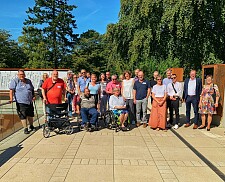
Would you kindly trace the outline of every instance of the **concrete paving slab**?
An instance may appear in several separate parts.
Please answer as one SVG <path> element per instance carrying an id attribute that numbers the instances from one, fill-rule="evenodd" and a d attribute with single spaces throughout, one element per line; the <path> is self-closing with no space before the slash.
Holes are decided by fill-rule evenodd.
<path id="1" fill-rule="evenodd" d="M 143 146 L 146 146 L 146 144 L 143 139 L 142 137 L 136 136 L 115 136 L 114 139 L 114 145 L 117 146 L 141 146 L 139 147 Z"/>
<path id="2" fill-rule="evenodd" d="M 188 148 L 182 148 L 176 147 L 176 149 L 175 151 L 173 147 L 159 147 L 160 150 L 166 160 L 175 160 L 179 161 L 192 160 L 194 161 L 195 159 L 196 161 L 201 160 Z"/>
<path id="3" fill-rule="evenodd" d="M 174 137 L 152 137 L 155 143 L 157 143 L 157 146 L 162 147 L 182 147 L 186 148 L 186 147 L 177 137 L 173 136 Z"/>
<path id="4" fill-rule="evenodd" d="M 25 156 L 25 157 L 32 158 L 44 158 L 42 157 L 49 158 L 62 158 L 68 147 L 67 145 L 49 145 L 43 144 L 39 144 L 37 145 L 30 150 Z"/>
<path id="5" fill-rule="evenodd" d="M 68 182 L 80 181 L 85 182 L 113 182 L 113 165 L 72 165 L 66 177 L 65 181 Z"/>
<path id="6" fill-rule="evenodd" d="M 225 162 L 225 148 L 200 148 L 197 147 L 196 149 L 209 160 L 215 162 Z"/>
<path id="7" fill-rule="evenodd" d="M 147 147 L 133 146 L 114 146 L 114 158 L 117 159 L 137 159 L 152 160 L 152 158 Z"/>
<path id="8" fill-rule="evenodd" d="M 115 182 L 131 182 L 150 181 L 159 182 L 163 181 L 157 168 L 155 167 L 157 166 L 131 166 L 117 165 L 114 170 Z"/>
<path id="9" fill-rule="evenodd" d="M 103 145 L 104 147 L 104 145 L 108 146 L 109 145 L 113 145 L 113 136 L 106 136 L 108 135 L 104 136 L 98 135 L 94 136 L 90 135 L 85 135 L 82 142 L 82 145 L 101 145 L 99 146 Z"/>
<path id="10" fill-rule="evenodd" d="M 56 168 L 57 166 L 53 164 L 37 164 L 17 163 L 11 168 L 10 173 L 6 173 L 1 179 L 0 181 L 3 182 L 7 182 L 11 181 L 16 182 L 21 182 L 21 181 L 25 182 L 29 182 L 33 181 L 38 182 L 47 182 L 50 180 L 51 176 Z"/>
<path id="11" fill-rule="evenodd" d="M 213 148 L 221 148 L 222 146 L 222 145 L 215 141 L 210 138 L 207 138 L 207 139 L 204 137 L 199 137 L 197 138 L 188 138 L 186 139 L 188 143 L 189 142 L 192 146 L 196 147 L 200 147 Z"/>
<path id="12" fill-rule="evenodd" d="M 189 167 L 184 169 L 184 167 L 172 166 L 171 167 L 174 173 L 178 180 L 178 181 L 187 182 L 196 182 L 200 181 L 209 182 L 218 182 L 222 181 L 210 168 L 206 167 Z"/>
<path id="13" fill-rule="evenodd" d="M 91 145 L 81 145 L 77 152 L 76 156 L 75 157 L 75 158 L 90 159 L 113 159 L 113 147 L 112 145 L 106 146 L 99 146 L 95 145 L 97 146 Z"/>

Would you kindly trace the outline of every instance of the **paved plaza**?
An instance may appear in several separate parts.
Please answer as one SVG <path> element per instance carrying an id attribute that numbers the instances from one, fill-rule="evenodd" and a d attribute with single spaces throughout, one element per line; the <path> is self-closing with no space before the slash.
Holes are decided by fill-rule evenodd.
<path id="1" fill-rule="evenodd" d="M 71 135 L 64 135 L 66 134 L 56 135 L 53 131 L 50 138 L 44 138 L 42 134 L 41 128 L 19 144 L 19 140 L 25 136 L 21 130 L 0 143 L 0 149 L 1 151 L 0 158 L 2 166 L 0 168 L 0 182 L 18 181 L 19 182 L 44 182 L 63 181 L 112 182 L 155 181 L 176 181 L 187 182 L 204 181 L 215 182 L 223 181 L 225 172 L 225 144 L 224 129 L 219 127 L 213 128 L 208 132 L 205 130 L 193 130 L 192 127 L 186 128 L 182 127 L 176 130 L 177 134 L 170 130 L 166 131 L 168 132 L 151 130 L 148 126 L 147 128 L 140 127 L 135 128 L 128 132 L 117 132 L 107 129 L 103 129 L 92 133 L 83 131 L 79 132 L 75 132 Z M 204 157 L 207 161 L 201 158 L 184 142 L 176 135 L 181 137 L 192 147 Z M 14 147 L 11 143 L 15 143 Z"/>

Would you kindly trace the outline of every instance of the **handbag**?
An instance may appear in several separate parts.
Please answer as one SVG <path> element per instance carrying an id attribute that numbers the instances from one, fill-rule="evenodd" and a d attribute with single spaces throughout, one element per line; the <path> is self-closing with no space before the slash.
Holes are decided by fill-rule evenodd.
<path id="1" fill-rule="evenodd" d="M 214 88 L 214 83 L 213 85 L 213 94 L 211 95 L 213 99 L 215 105 L 216 99 L 216 92 Z"/>
<path id="2" fill-rule="evenodd" d="M 182 101 L 179 96 L 179 107 L 182 107 Z M 173 83 L 172 82 L 172 86 L 176 94 L 177 94 L 177 92 L 175 88 Z"/>

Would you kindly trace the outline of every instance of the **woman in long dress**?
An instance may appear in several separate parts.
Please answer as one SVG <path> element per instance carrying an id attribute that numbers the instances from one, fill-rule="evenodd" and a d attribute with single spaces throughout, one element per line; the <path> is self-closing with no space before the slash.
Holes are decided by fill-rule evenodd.
<path id="1" fill-rule="evenodd" d="M 167 97 L 166 86 L 162 84 L 162 78 L 163 77 L 159 76 L 157 78 L 157 84 L 153 86 L 152 93 L 153 102 L 152 105 L 152 109 L 149 121 L 149 125 L 152 129 L 156 129 L 158 132 L 161 128 L 161 130 L 165 130 L 166 128 L 166 99 Z"/>
<path id="2" fill-rule="evenodd" d="M 200 97 L 199 106 L 199 112 L 201 115 L 202 122 L 201 126 L 197 129 L 202 129 L 206 127 L 206 115 L 208 116 L 207 119 L 208 117 L 207 131 L 210 131 L 210 127 L 212 120 L 213 113 L 214 114 L 216 114 L 216 109 L 218 106 L 219 97 L 220 97 L 218 86 L 212 82 L 212 75 L 207 75 L 206 80 L 206 85 L 203 86 L 202 92 Z M 215 101 L 213 98 L 213 93 L 215 96 Z"/>

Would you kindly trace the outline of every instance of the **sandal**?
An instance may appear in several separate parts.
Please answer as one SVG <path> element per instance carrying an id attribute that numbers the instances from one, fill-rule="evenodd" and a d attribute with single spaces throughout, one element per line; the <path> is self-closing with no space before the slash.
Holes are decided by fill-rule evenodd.
<path id="1" fill-rule="evenodd" d="M 125 127 L 121 127 L 121 130 L 124 131 L 129 131 L 129 128 L 128 128 L 124 126 Z"/>
<path id="2" fill-rule="evenodd" d="M 202 125 L 197 128 L 199 129 L 205 129 L 203 128 L 207 127 Z"/>

